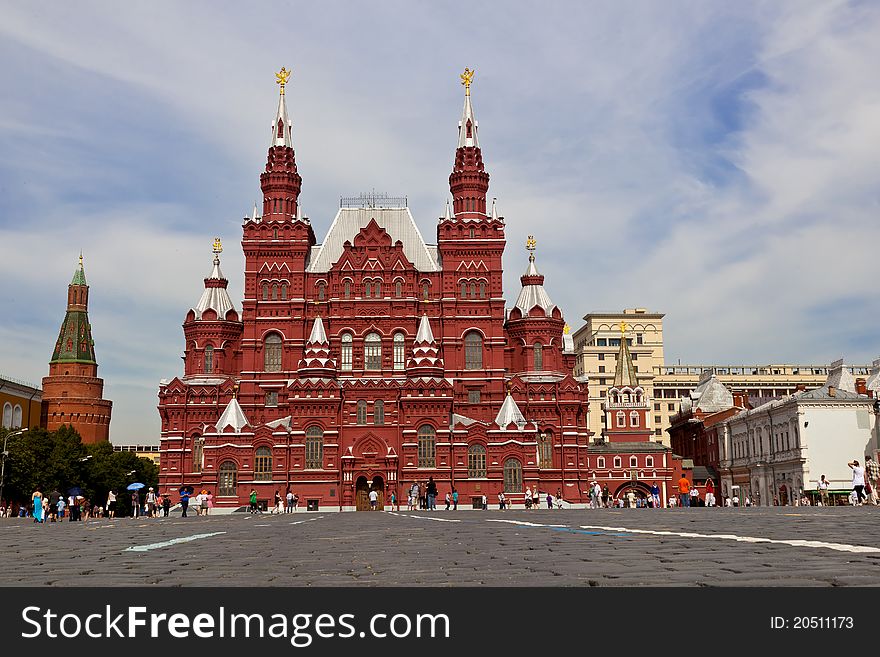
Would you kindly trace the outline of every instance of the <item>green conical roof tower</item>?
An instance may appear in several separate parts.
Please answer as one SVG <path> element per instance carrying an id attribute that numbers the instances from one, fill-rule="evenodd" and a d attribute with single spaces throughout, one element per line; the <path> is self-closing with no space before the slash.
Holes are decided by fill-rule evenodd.
<path id="1" fill-rule="evenodd" d="M 66 313 L 50 363 L 81 363 L 96 364 L 91 328 L 88 317 L 88 286 L 86 282 L 83 265 L 83 258 L 81 253 L 79 263 L 68 289 L 68 303 Z"/>

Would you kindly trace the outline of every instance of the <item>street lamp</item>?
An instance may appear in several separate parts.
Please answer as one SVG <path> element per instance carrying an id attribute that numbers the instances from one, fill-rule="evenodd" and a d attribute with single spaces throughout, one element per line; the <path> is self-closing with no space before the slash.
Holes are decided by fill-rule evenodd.
<path id="1" fill-rule="evenodd" d="M 3 497 L 3 491 L 5 483 L 5 462 L 8 455 L 7 446 L 8 437 L 13 436 L 20 435 L 28 430 L 28 428 L 24 428 L 16 431 L 10 432 L 5 435 L 4 440 L 2 453 L 0 461 L 2 461 L 2 465 L 0 465 L 0 503 L 2 503 Z"/>

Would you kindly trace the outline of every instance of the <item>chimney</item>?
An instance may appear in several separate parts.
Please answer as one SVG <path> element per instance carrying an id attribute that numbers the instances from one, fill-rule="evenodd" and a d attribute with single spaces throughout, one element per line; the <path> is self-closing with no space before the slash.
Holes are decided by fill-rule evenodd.
<path id="1" fill-rule="evenodd" d="M 828 394 L 831 398 L 836 397 L 836 388 L 833 386 L 828 386 Z"/>
<path id="2" fill-rule="evenodd" d="M 855 383 L 856 393 L 862 395 L 867 395 L 866 379 L 862 378 L 857 378 Z"/>

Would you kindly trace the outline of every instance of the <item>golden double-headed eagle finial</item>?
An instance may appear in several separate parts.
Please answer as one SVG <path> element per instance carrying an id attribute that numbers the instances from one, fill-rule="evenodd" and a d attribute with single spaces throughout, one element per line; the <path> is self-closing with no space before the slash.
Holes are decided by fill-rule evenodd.
<path id="1" fill-rule="evenodd" d="M 222 251 L 222 243 L 220 237 L 215 237 L 213 244 L 213 253 L 218 256 Z"/>
<path id="2" fill-rule="evenodd" d="M 621 334 L 625 334 L 625 333 L 627 329 L 627 324 L 623 321 L 621 321 L 620 326 L 620 328 Z"/>
<path id="3" fill-rule="evenodd" d="M 283 67 L 282 67 L 280 71 L 275 74 L 276 78 L 276 83 L 280 85 L 280 94 L 284 95 L 285 91 L 285 87 L 292 72 Z"/>
<path id="4" fill-rule="evenodd" d="M 463 74 L 459 75 L 462 81 L 461 83 L 466 89 L 466 96 L 470 96 L 470 87 L 476 70 L 472 70 L 466 67 Z"/>
<path id="5" fill-rule="evenodd" d="M 571 331 L 571 328 L 569 324 L 567 322 L 564 326 L 563 331 L 564 335 L 569 335 Z"/>
<path id="6" fill-rule="evenodd" d="M 531 252 L 534 252 L 536 248 L 536 240 L 533 235 L 528 235 L 526 242 L 526 249 Z"/>

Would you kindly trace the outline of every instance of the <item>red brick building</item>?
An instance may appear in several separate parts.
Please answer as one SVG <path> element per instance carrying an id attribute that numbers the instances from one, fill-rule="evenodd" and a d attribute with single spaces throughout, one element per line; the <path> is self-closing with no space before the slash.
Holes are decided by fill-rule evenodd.
<path id="1" fill-rule="evenodd" d="M 242 506 L 253 488 L 264 501 L 289 487 L 313 508 L 363 509 L 370 488 L 379 490 L 386 503 L 392 491 L 403 501 L 412 484 L 434 477 L 441 498 L 455 487 L 464 506 L 485 494 L 494 503 L 501 491 L 517 503 L 526 487 L 562 494 L 569 502 L 584 503 L 587 494 L 588 386 L 571 375 L 576 356 L 560 309 L 551 301 L 534 259 L 535 241 L 529 238 L 530 260 L 513 307 L 507 312 L 501 283 L 506 223 L 487 202 L 489 174 L 485 171 L 468 80 L 449 186 L 453 205 L 436 224 L 436 244 L 426 243 L 404 200 L 371 195 L 343 201 L 322 242 L 318 243 L 311 221 L 303 215 L 299 201 L 302 179 L 297 169 L 282 76 L 282 84 L 265 170 L 261 175 L 262 211 L 244 220 L 242 246 L 245 257 L 244 298 L 240 315 L 226 292 L 227 281 L 220 269 L 219 242 L 203 296 L 184 319 L 184 375 L 160 382 L 158 406 L 162 422 L 160 483 L 164 491 L 186 484 L 210 489 L 220 506 Z"/>
<path id="2" fill-rule="evenodd" d="M 625 499 L 630 490 L 639 498 L 650 498 L 651 487 L 656 481 L 664 508 L 672 491 L 672 485 L 680 477 L 681 463 L 670 448 L 652 440 L 653 434 L 647 423 L 652 401 L 639 383 L 629 348 L 630 339 L 626 338 L 626 324 L 621 324 L 620 348 L 617 359 L 614 379 L 601 409 L 607 415 L 602 440 L 588 447 L 591 480 L 597 482 L 603 490 L 607 487 L 611 498 L 615 500 Z"/>
<path id="3" fill-rule="evenodd" d="M 109 428 L 113 402 L 103 399 L 103 380 L 97 377 L 97 365 L 88 314 L 88 301 L 89 287 L 86 281 L 81 255 L 79 265 L 68 288 L 68 298 L 67 309 L 49 366 L 49 376 L 42 379 L 41 425 L 52 432 L 66 424 L 75 427 L 85 444 L 109 440 Z"/>

